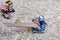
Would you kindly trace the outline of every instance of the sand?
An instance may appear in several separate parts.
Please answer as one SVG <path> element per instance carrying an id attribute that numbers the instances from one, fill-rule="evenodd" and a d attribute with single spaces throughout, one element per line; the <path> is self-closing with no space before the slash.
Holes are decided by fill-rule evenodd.
<path id="1" fill-rule="evenodd" d="M 1 16 L 0 17 L 0 40 L 60 40 L 60 0 L 10 0 L 14 3 L 13 6 L 14 4 L 13 8 L 17 11 L 16 12 L 12 14 L 14 16 L 10 19 L 6 19 Z M 16 19 L 22 20 L 20 21 L 24 23 L 25 22 L 30 23 L 33 18 L 36 17 L 41 16 L 39 15 L 44 15 L 45 19 L 45 21 L 46 21 L 48 25 L 47 24 L 46 29 L 44 33 L 33 33 L 29 31 L 27 31 L 29 30 L 25 28 L 13 27 L 7 27 L 7 26 L 3 24 L 3 22 L 6 23 L 10 23 L 8 22 L 14 23 Z M 4 3 L 6 1 L 2 0 L 0 2 L 2 2 L 3 5 Z"/>

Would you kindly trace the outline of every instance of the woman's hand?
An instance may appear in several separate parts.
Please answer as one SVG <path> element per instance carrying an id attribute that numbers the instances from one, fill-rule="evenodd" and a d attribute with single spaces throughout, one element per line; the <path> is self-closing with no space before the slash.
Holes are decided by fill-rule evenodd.
<path id="1" fill-rule="evenodd" d="M 40 24 L 38 22 L 38 18 L 34 18 L 36 19 L 32 19 L 32 22 L 38 25 L 38 28 L 40 28 Z"/>

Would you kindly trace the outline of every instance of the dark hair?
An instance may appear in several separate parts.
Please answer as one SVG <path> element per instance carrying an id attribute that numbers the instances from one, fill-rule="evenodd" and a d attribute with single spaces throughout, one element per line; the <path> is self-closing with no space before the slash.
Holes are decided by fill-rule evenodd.
<path id="1" fill-rule="evenodd" d="M 10 2 L 12 3 L 8 5 L 14 4 L 10 1 L 6 1 L 6 4 Z"/>
<path id="2" fill-rule="evenodd" d="M 12 1 L 6 1 L 6 3 L 10 2 Z"/>
<path id="3" fill-rule="evenodd" d="M 1 9 L 2 13 L 6 13 L 7 12 L 3 9 Z"/>
<path id="4" fill-rule="evenodd" d="M 32 19 L 32 22 L 34 22 L 34 19 Z"/>

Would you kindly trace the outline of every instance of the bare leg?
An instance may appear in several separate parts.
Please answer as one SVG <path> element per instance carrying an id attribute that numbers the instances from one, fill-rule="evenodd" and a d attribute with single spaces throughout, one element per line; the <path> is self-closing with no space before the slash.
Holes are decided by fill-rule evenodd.
<path id="1" fill-rule="evenodd" d="M 7 19 L 10 19 L 9 16 L 10 15 L 4 14 L 3 13 L 3 17 Z"/>

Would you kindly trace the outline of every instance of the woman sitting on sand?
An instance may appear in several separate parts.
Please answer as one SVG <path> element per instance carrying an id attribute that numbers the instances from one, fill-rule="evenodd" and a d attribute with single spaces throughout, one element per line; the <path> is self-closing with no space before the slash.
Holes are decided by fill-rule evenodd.
<path id="1" fill-rule="evenodd" d="M 44 20 L 44 16 L 40 16 L 40 17 L 34 19 L 31 21 L 39 25 L 39 27 L 35 28 L 37 27 L 33 27 L 32 29 L 37 32 L 43 32 L 44 31 L 46 26 L 46 22 Z"/>

